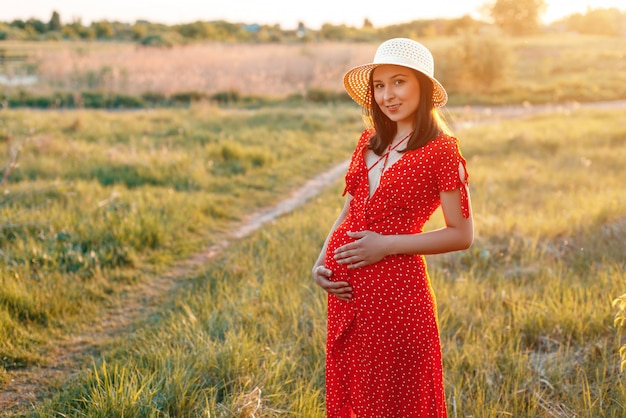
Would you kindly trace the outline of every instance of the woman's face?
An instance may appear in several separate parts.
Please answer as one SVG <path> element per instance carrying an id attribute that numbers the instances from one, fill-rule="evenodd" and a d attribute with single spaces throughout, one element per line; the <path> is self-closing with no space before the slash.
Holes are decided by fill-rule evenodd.
<path id="1" fill-rule="evenodd" d="M 414 71 L 406 67 L 395 65 L 382 65 L 373 69 L 373 93 L 374 99 L 384 114 L 390 119 L 398 123 L 398 130 L 402 129 L 401 125 L 409 124 L 412 130 L 414 117 L 420 102 L 420 84 Z"/>

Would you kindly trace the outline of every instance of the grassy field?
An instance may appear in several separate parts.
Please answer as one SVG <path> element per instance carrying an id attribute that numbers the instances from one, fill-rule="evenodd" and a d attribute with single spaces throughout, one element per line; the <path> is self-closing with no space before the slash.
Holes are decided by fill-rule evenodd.
<path id="1" fill-rule="evenodd" d="M 16 368 L 46 362 L 46 341 L 57 333 L 71 333 L 75 327 L 97 321 L 98 313 L 137 283 L 145 282 L 176 259 L 185 258 L 255 207 L 277 201 L 284 192 L 349 155 L 360 128 L 359 112 L 350 106 L 298 109 L 277 108 L 255 111 L 229 111 L 209 107 L 135 113 L 2 111 L 0 117 L 8 152 L 21 144 L 20 165 L 11 172 L 0 206 L 0 254 L 2 285 L 0 292 L 0 381 Z M 619 368 L 618 340 L 610 301 L 625 292 L 626 188 L 622 179 L 626 140 L 622 111 L 578 111 L 571 114 L 547 115 L 465 129 L 459 133 L 470 170 L 477 239 L 470 251 L 429 257 L 430 272 L 438 300 L 450 416 L 622 417 L 626 412 L 626 389 Z M 52 384 L 49 398 L 27 414 L 32 416 L 149 417 L 240 416 L 323 416 L 324 382 L 325 295 L 311 283 L 310 268 L 342 204 L 340 182 L 314 201 L 234 244 L 214 262 L 206 265 L 165 301 L 158 313 L 136 324 L 134 333 L 112 340 L 88 367 L 70 381 Z M 439 213 L 429 227 L 441 225 Z"/>
<path id="2" fill-rule="evenodd" d="M 185 258 L 209 244 L 241 218 L 261 206 L 276 203 L 284 194 L 314 175 L 349 156 L 355 140 L 352 133 L 360 129 L 360 117 L 353 107 L 334 108 L 330 106 L 252 111 L 229 111 L 201 105 L 192 109 L 115 113 L 85 111 L 74 112 L 0 111 L 0 137 L 5 143 L 1 153 L 6 168 L 12 160 L 18 167 L 5 170 L 6 180 L 0 200 L 0 386 L 3 381 L 4 371 L 47 362 L 41 347 L 46 345 L 52 332 L 70 333 L 77 323 L 97 319 L 102 307 L 122 297 L 128 288 L 149 280 L 177 260 Z"/>
<path id="3" fill-rule="evenodd" d="M 193 44 L 167 49 L 139 47 L 135 44 L 74 42 L 22 42 L 6 41 L 1 44 L 9 53 L 28 56 L 26 63 L 6 69 L 16 74 L 34 74 L 40 78 L 39 84 L 29 87 L 5 87 L 0 94 L 15 95 L 21 89 L 39 95 L 57 92 L 100 92 L 108 94 L 151 95 L 169 95 L 192 92 L 209 95 L 234 91 L 243 96 L 283 98 L 293 95 L 305 95 L 312 90 L 343 92 L 341 81 L 343 73 L 352 66 L 371 61 L 378 44 L 333 42 L 296 44 L 225 44 L 219 43 Z M 435 74 L 449 90 L 451 105 L 477 104 L 546 103 L 554 102 L 626 99 L 626 39 L 568 34 L 555 34 L 536 37 L 516 38 L 499 38 L 494 36 L 419 39 L 434 53 L 436 64 Z"/>

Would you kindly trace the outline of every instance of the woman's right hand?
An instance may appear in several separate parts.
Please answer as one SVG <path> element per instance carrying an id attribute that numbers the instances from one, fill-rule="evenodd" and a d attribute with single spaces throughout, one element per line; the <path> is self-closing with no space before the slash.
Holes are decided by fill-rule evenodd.
<path id="1" fill-rule="evenodd" d="M 336 282 L 329 280 L 333 273 L 332 271 L 324 266 L 318 265 L 313 268 L 312 274 L 316 284 L 329 293 L 344 301 L 349 301 L 352 297 L 352 286 L 347 282 Z"/>

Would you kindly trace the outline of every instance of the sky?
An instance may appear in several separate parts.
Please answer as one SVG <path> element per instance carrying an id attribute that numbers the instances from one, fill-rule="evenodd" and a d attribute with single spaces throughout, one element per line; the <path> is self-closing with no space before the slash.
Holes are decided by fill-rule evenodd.
<path id="1" fill-rule="evenodd" d="M 72 0 L 0 0 L 0 21 L 24 20 L 33 17 L 47 22 L 55 9 L 59 13 L 63 22 L 68 22 L 80 17 L 85 25 L 95 20 L 111 20 L 132 23 L 139 19 L 166 24 L 186 23 L 198 20 L 224 20 L 234 23 L 280 24 L 283 29 L 294 29 L 301 20 L 308 28 L 317 29 L 324 23 L 343 24 L 360 27 L 366 17 L 377 27 L 420 19 L 459 17 L 466 14 L 481 18 L 479 10 L 488 0 L 402 0 L 388 1 L 352 0 L 232 0 L 223 1 L 211 0 L 108 0 L 102 1 Z M 589 6 L 596 8 L 616 7 L 622 10 L 626 9 L 626 0 L 547 0 L 548 6 L 542 20 L 548 23 L 567 15 L 578 12 L 584 13 Z"/>

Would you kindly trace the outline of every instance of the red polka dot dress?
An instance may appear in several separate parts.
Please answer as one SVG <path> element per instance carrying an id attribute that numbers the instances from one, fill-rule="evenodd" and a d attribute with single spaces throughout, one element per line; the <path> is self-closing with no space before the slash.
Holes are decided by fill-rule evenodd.
<path id="1" fill-rule="evenodd" d="M 336 248 L 352 241 L 346 232 L 368 230 L 383 234 L 420 234 L 425 223 L 440 204 L 439 192 L 457 189 L 461 190 L 463 215 L 470 217 L 466 184 L 460 179 L 459 164 L 465 164 L 456 139 L 442 134 L 421 148 L 405 152 L 402 157 L 386 170 L 377 189 L 370 198 L 364 154 L 373 131 L 365 130 L 360 138 L 346 175 L 346 192 L 353 196 L 346 219 L 334 230 L 328 244 L 325 263 L 333 272 L 332 280 L 349 282 L 353 288 L 353 297 L 348 303 L 329 294 L 326 369 L 327 417 L 340 418 L 447 417 L 435 297 L 430 285 L 424 258 L 418 255 L 391 255 L 370 266 L 349 270 L 335 261 L 333 255 Z"/>

